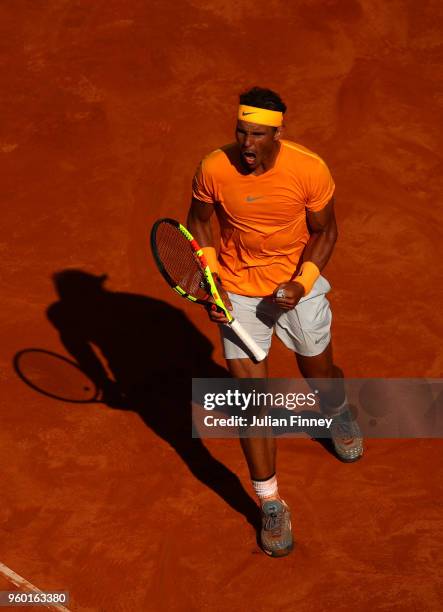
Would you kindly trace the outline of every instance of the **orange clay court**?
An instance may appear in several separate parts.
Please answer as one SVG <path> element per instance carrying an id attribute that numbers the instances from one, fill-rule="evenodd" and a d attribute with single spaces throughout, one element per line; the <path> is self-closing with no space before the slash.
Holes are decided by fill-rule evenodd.
<path id="1" fill-rule="evenodd" d="M 348 377 L 441 377 L 443 369 L 441 296 L 442 224 L 442 7 L 438 1 L 305 0 L 301 2 L 234 0 L 179 0 L 170 3 L 151 0 L 46 0 L 1 2 L 1 262 L 1 420 L 0 591 L 21 589 L 17 575 L 43 591 L 70 591 L 69 611 L 182 612 L 252 610 L 319 611 L 436 611 L 442 608 L 442 440 L 367 440 L 364 458 L 355 464 L 343 464 L 312 439 L 279 440 L 279 484 L 292 509 L 296 550 L 285 559 L 269 559 L 256 543 L 257 507 L 238 440 L 192 440 L 190 430 L 191 375 L 226 376 L 218 332 L 203 310 L 174 295 L 156 270 L 148 245 L 149 230 L 158 217 L 170 216 L 184 222 L 190 199 L 192 177 L 202 156 L 232 140 L 239 92 L 255 84 L 276 89 L 287 103 L 286 137 L 318 153 L 327 163 L 335 182 L 339 240 L 325 274 L 331 283 L 335 360 Z M 106 367 L 120 380 L 144 371 L 147 385 L 128 406 L 61 401 L 32 389 L 21 380 L 12 362 L 19 352 L 34 348 L 69 357 L 55 325 L 69 336 L 91 335 Z M 69 268 L 108 278 L 105 304 L 97 305 L 75 286 L 71 312 L 59 312 L 53 275 Z M 271 377 L 299 377 L 294 360 L 281 343 L 274 339 L 270 360 Z"/>

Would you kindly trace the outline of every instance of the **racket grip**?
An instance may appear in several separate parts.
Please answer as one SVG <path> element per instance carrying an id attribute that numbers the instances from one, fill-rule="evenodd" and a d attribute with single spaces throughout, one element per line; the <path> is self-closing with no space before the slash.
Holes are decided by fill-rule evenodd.
<path id="1" fill-rule="evenodd" d="M 238 336 L 253 355 L 257 362 L 264 360 L 266 356 L 266 352 L 260 347 L 246 331 L 237 320 L 234 319 L 228 324 L 231 328 Z"/>

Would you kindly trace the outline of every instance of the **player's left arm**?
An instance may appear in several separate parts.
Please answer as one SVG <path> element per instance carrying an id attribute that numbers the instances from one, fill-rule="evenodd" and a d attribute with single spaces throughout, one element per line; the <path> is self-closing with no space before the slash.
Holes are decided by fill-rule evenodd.
<path id="1" fill-rule="evenodd" d="M 334 208 L 334 200 L 333 196 L 326 206 L 317 212 L 307 211 L 307 219 L 310 236 L 303 253 L 300 264 L 306 261 L 314 262 L 320 271 L 325 267 L 332 254 L 337 238 L 338 234 Z"/>
<path id="2" fill-rule="evenodd" d="M 274 300 L 281 308 L 288 309 L 292 309 L 305 294 L 305 286 L 296 280 L 298 274 L 303 263 L 310 262 L 316 266 L 320 272 L 326 265 L 332 254 L 337 238 L 338 233 L 334 210 L 334 197 L 320 210 L 315 212 L 307 210 L 307 220 L 310 236 L 302 255 L 299 266 L 290 281 L 277 286 L 274 292 Z M 278 291 L 284 289 L 284 297 L 277 297 Z"/>

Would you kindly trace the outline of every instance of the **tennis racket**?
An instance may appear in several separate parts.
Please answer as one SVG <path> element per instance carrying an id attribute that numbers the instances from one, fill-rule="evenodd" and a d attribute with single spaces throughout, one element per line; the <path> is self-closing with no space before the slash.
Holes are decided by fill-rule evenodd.
<path id="1" fill-rule="evenodd" d="M 265 358 L 266 354 L 235 319 L 225 305 L 220 297 L 211 272 L 201 249 L 196 241 L 187 229 L 177 221 L 168 218 L 164 218 L 157 221 L 154 225 L 151 232 L 151 246 L 153 255 L 160 272 L 171 287 L 184 298 L 204 306 L 208 309 L 224 313 L 228 321 L 227 325 L 233 330 L 257 361 L 261 361 Z"/>

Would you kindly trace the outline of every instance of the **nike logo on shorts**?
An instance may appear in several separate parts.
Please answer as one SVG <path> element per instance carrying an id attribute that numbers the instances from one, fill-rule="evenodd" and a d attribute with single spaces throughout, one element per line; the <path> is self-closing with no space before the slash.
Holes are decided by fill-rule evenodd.
<path id="1" fill-rule="evenodd" d="M 330 333 L 326 334 L 319 338 L 314 341 L 315 344 L 318 344 L 328 338 L 329 334 Z"/>
<path id="2" fill-rule="evenodd" d="M 247 196 L 246 199 L 247 202 L 252 202 L 257 200 L 261 198 L 263 198 L 263 196 L 257 196 L 255 197 L 251 196 Z"/>

